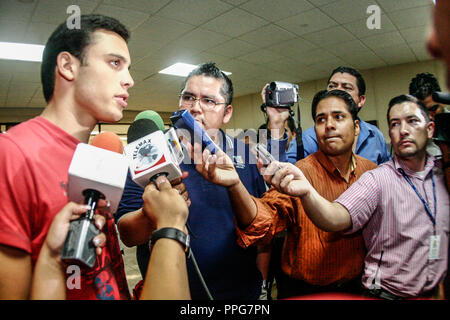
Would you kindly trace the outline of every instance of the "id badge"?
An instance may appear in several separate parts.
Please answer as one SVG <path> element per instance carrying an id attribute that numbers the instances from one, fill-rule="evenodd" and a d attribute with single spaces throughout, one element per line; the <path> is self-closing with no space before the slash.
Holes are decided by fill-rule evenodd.
<path id="1" fill-rule="evenodd" d="M 434 260 L 439 259 L 439 255 L 440 249 L 439 251 L 440 245 L 440 235 L 434 235 L 430 236 L 430 245 L 429 256 L 429 260 Z"/>

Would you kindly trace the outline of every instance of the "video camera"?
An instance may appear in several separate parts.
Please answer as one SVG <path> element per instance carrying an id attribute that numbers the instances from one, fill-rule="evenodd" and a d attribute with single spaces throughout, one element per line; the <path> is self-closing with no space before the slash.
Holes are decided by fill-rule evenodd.
<path id="1" fill-rule="evenodd" d="M 267 86 L 265 95 L 266 101 L 266 106 L 281 108 L 289 108 L 293 106 L 298 100 L 298 92 L 299 88 L 298 85 L 285 82 L 275 81 Z"/>

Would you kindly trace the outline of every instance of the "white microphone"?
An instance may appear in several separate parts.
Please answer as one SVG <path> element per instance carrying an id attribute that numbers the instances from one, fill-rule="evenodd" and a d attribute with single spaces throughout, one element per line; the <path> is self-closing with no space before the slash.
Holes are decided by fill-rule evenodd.
<path id="1" fill-rule="evenodd" d="M 92 268 L 96 261 L 95 247 L 92 241 L 95 236 L 100 232 L 94 224 L 94 215 L 99 199 L 106 199 L 110 204 L 110 210 L 114 213 L 117 209 L 125 185 L 128 167 L 128 163 L 122 152 L 122 143 L 117 135 L 112 133 L 109 135 L 103 135 L 95 141 L 109 150 L 107 150 L 83 143 L 78 144 L 71 162 L 69 169 L 68 194 L 70 200 L 79 203 L 83 202 L 91 207 L 83 216 L 76 220 L 71 221 L 68 234 L 65 241 L 61 256 L 62 259 L 68 263 L 81 263 Z"/>
<path id="2" fill-rule="evenodd" d="M 100 192 L 109 203 L 111 212 L 116 212 L 124 189 L 128 167 L 128 162 L 124 155 L 83 143 L 79 143 L 76 149 L 69 168 L 68 195 L 70 200 L 79 203 L 84 201 L 83 191 L 87 189 L 92 189 Z"/>

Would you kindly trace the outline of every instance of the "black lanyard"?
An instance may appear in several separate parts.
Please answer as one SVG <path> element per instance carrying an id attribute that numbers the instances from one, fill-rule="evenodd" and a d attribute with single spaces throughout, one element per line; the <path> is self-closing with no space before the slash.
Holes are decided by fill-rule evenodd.
<path id="1" fill-rule="evenodd" d="M 425 210 L 427 214 L 430 218 L 433 224 L 434 227 L 436 223 L 437 205 L 436 194 L 435 183 L 433 175 L 433 173 L 431 170 L 431 177 L 433 189 L 434 207 L 434 216 L 433 214 L 427 203 L 423 198 L 413 183 L 402 168 L 398 168 L 399 171 L 405 179 L 411 186 L 419 198 L 422 202 L 424 206 Z"/>

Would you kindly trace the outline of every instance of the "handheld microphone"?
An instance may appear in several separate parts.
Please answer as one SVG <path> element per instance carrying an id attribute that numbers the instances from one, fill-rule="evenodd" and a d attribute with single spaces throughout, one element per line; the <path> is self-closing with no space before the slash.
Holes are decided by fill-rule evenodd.
<path id="1" fill-rule="evenodd" d="M 123 154 L 123 148 L 124 150 L 123 144 L 119 137 L 115 133 L 107 131 L 104 131 L 98 134 L 92 139 L 90 144 L 99 148 L 100 148 L 121 154 Z"/>
<path id="2" fill-rule="evenodd" d="M 165 129 L 164 122 L 161 117 L 158 113 L 152 110 L 145 110 L 136 115 L 134 121 L 141 119 L 147 119 L 152 120 L 161 131 L 164 131 Z"/>
<path id="3" fill-rule="evenodd" d="M 444 104 L 449 105 L 450 105 L 450 93 L 437 92 L 433 92 L 432 94 L 432 98 L 435 102 Z"/>
<path id="4" fill-rule="evenodd" d="M 170 128 L 165 134 L 156 123 L 163 121 L 155 120 L 155 114 L 160 118 L 156 112 L 152 112 L 152 119 L 146 118 L 141 118 L 137 120 L 129 127 L 127 135 L 128 145 L 123 149 L 130 165 L 130 171 L 133 181 L 144 188 L 151 181 L 155 179 L 160 175 L 165 175 L 169 181 L 181 177 L 182 173 L 179 165 L 183 159 L 183 155 L 178 138 Z"/>
<path id="5" fill-rule="evenodd" d="M 174 112 L 170 118 L 176 129 L 184 129 L 176 131 L 183 136 L 189 141 L 193 144 L 196 142 L 201 142 L 203 150 L 204 148 L 208 148 L 211 154 L 215 154 L 219 148 L 213 141 L 207 133 L 201 126 L 192 116 L 187 110 L 179 110 Z"/>
<path id="6" fill-rule="evenodd" d="M 104 134 L 99 134 L 92 142 L 98 146 L 81 143 L 77 146 L 69 168 L 68 195 L 70 200 L 78 203 L 83 202 L 91 207 L 82 217 L 71 222 L 69 230 L 62 252 L 62 259 L 69 263 L 81 263 L 91 268 L 94 266 L 96 260 L 95 247 L 91 240 L 100 232 L 94 224 L 94 215 L 99 199 L 107 199 L 110 203 L 111 212 L 116 212 L 125 185 L 128 166 L 126 159 L 122 153 L 123 145 L 120 139 L 117 135 L 105 132 Z"/>

